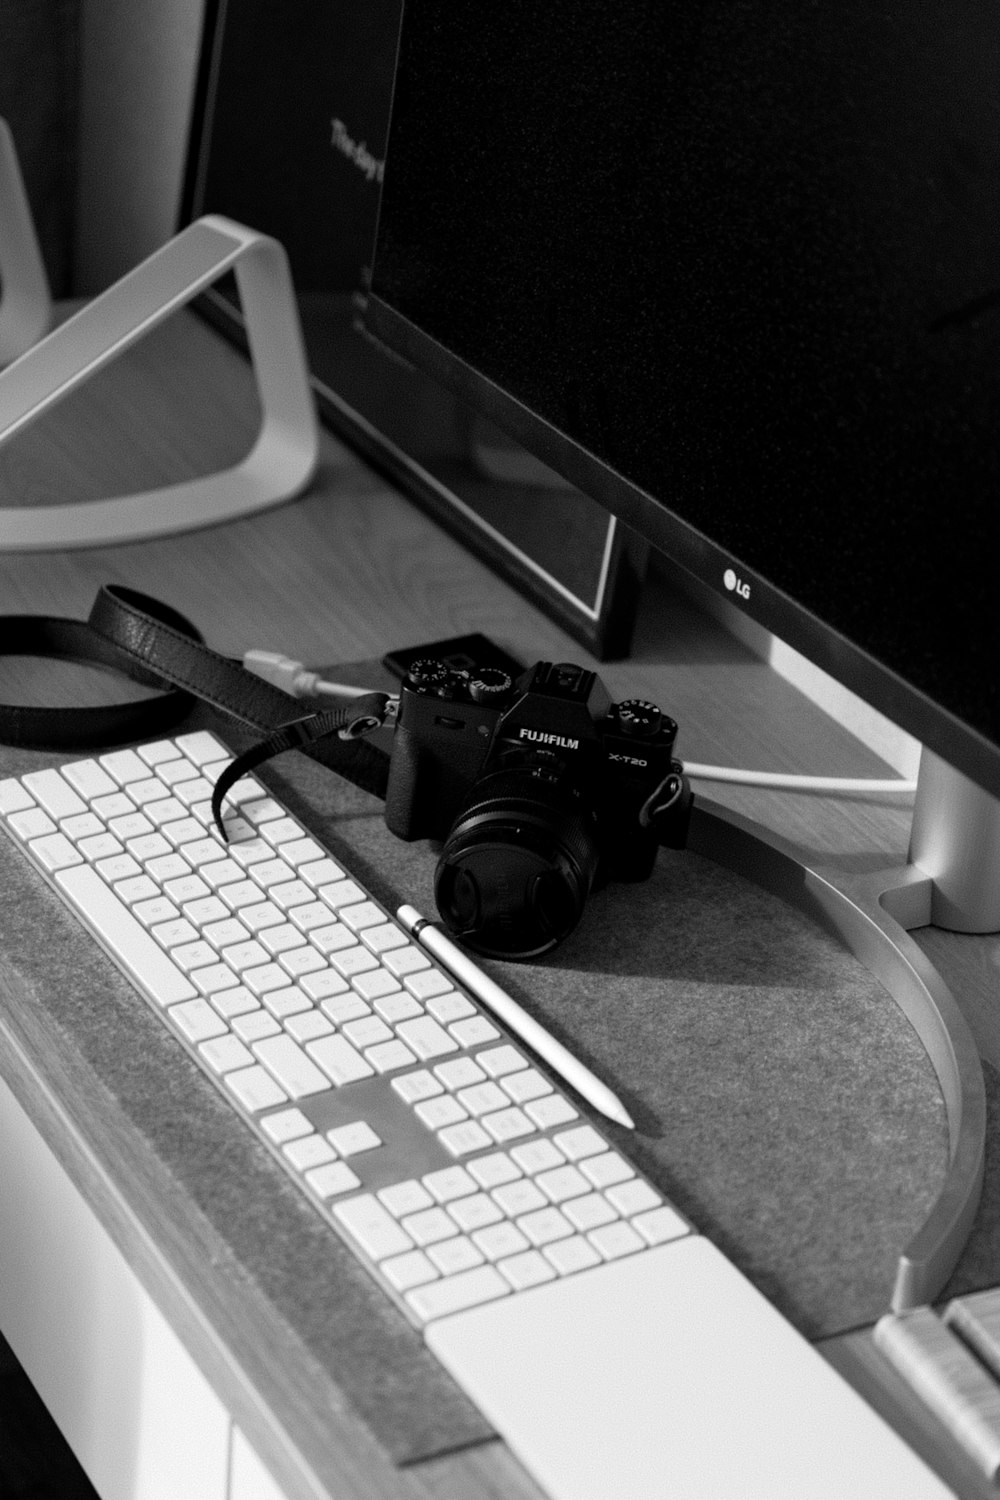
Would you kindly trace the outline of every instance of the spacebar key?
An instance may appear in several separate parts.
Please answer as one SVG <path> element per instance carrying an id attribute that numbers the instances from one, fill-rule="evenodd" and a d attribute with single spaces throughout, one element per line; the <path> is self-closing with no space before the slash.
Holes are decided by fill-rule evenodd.
<path id="1" fill-rule="evenodd" d="M 183 973 L 147 932 L 96 871 L 85 865 L 78 865 L 56 872 L 53 877 L 81 918 L 104 948 L 155 1004 L 163 1006 L 194 998 L 197 992 Z"/>

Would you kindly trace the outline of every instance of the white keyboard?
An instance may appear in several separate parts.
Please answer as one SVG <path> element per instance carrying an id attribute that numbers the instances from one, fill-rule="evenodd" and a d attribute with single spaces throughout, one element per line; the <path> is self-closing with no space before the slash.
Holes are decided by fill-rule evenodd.
<path id="1" fill-rule="evenodd" d="M 226 844 L 213 825 L 209 797 L 230 752 L 208 732 L 197 732 L 0 781 L 0 823 L 336 1231 L 345 1240 L 539 1479 L 559 1500 L 606 1500 L 607 1495 L 904 1496 L 943 1495 L 940 1483 L 752 1287 L 579 1112 L 575 1104 L 254 777 L 246 777 L 229 794 Z"/>

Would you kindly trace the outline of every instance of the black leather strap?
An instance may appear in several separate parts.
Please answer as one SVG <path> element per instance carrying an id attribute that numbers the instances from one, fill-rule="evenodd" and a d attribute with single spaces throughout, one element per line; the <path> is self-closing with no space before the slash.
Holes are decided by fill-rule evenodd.
<path id="1" fill-rule="evenodd" d="M 167 732 L 189 712 L 196 698 L 267 736 L 298 721 L 315 726 L 308 734 L 296 729 L 288 743 L 276 742 L 255 763 L 294 745 L 364 789 L 384 797 L 388 771 L 388 756 L 358 738 L 340 738 L 340 732 L 375 707 L 384 709 L 385 695 L 358 701 L 344 715 L 304 715 L 302 702 L 246 670 L 240 662 L 210 649 L 190 621 L 162 602 L 120 585 L 107 585 L 98 592 L 87 623 L 32 615 L 0 619 L 0 654 L 39 655 L 100 666 L 161 690 L 159 697 L 94 709 L 61 709 L 0 706 L 0 740 L 34 748 L 101 748 Z"/>
<path id="2" fill-rule="evenodd" d="M 56 617 L 34 616 L 9 616 L 0 618 L 0 655 L 49 658 L 97 667 L 161 690 L 154 696 L 109 705 L 63 708 L 0 704 L 0 740 L 8 744 L 41 749 L 103 748 L 144 737 L 167 733 L 185 717 L 194 703 L 191 694 L 173 688 L 159 675 L 133 664 L 109 641 L 94 633 L 86 622 Z M 195 628 L 185 621 L 184 625 L 195 639 L 200 639 Z"/>

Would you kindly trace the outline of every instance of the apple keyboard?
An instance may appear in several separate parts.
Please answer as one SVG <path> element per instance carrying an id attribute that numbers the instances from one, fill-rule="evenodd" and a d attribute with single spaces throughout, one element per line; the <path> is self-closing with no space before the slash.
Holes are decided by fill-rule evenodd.
<path id="1" fill-rule="evenodd" d="M 555 1500 L 607 1500 L 607 1496 L 920 1497 L 950 1492 L 712 1244 L 702 1237 L 530 1056 L 254 776 L 244 777 L 228 794 L 225 843 L 212 822 L 210 794 L 231 753 L 212 733 L 199 731 L 0 780 L 0 824 L 334 1230 L 346 1243 Z"/>

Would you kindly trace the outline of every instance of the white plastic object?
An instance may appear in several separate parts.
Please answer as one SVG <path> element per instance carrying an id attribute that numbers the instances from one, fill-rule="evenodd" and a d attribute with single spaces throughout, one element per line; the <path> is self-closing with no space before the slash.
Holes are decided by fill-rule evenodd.
<path id="1" fill-rule="evenodd" d="M 0 116 L 0 281 L 3 285 L 0 300 L 0 366 L 9 364 L 44 336 L 51 324 L 52 307 L 48 280 L 36 235 L 12 134 L 7 122 Z"/>
<path id="2" fill-rule="evenodd" d="M 277 240 L 214 214 L 195 221 L 0 373 L 0 446 L 228 271 L 235 272 L 262 412 L 261 429 L 248 454 L 232 468 L 142 493 L 72 504 L 0 509 L 0 552 L 87 547 L 163 536 L 239 517 L 290 499 L 310 482 L 318 457 L 319 435 L 292 281 L 285 252 Z"/>

